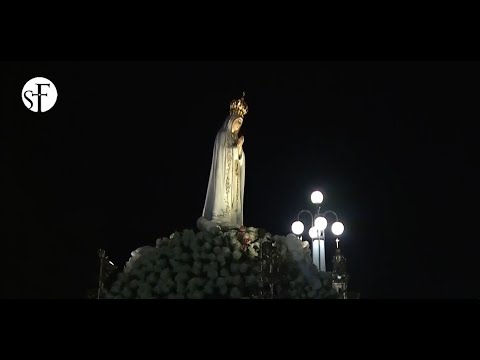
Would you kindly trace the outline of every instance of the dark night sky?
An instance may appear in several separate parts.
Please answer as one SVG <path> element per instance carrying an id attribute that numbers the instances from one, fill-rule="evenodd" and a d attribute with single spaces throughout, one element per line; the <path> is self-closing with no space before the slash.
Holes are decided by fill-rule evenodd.
<path id="1" fill-rule="evenodd" d="M 341 242 L 351 279 L 350 287 L 364 298 L 480 298 L 477 263 L 479 246 L 474 230 L 479 179 L 474 169 L 475 124 L 479 120 L 480 70 L 479 62 L 369 62 L 341 61 L 337 62 L 88 62 L 0 63 L 2 83 L 0 105 L 2 159 L 1 184 L 5 225 L 2 230 L 3 265 L 2 297 L 85 298 L 87 289 L 96 287 L 98 248 L 105 248 L 113 262 L 122 265 L 136 247 L 154 244 L 156 238 L 170 235 L 173 231 L 193 227 L 203 207 L 215 134 L 228 113 L 228 102 L 245 91 L 250 110 L 242 128 L 246 156 L 245 225 L 265 228 L 275 234 L 286 234 L 300 209 L 311 208 L 309 194 L 318 187 L 325 195 L 324 208 L 336 211 L 347 228 Z M 26 81 L 40 75 L 54 82 L 59 94 L 55 107 L 40 115 L 27 110 L 19 97 Z M 333 256 L 333 236 L 327 246 L 328 261 Z"/>

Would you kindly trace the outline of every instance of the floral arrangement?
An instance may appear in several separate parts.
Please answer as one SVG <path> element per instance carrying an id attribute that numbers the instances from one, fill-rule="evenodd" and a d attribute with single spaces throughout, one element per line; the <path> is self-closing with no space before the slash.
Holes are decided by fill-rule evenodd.
<path id="1" fill-rule="evenodd" d="M 195 232 L 189 229 L 174 233 L 168 238 L 157 239 L 156 246 L 146 246 L 135 250 L 123 270 L 105 291 L 102 297 L 110 299 L 152 298 L 187 299 L 220 298 L 242 299 L 271 298 L 339 298 L 338 293 L 332 287 L 331 278 L 328 273 L 319 272 L 311 260 L 310 249 L 293 234 L 285 236 L 273 236 L 260 229 L 249 227 L 242 227 L 213 233 L 206 231 Z"/>

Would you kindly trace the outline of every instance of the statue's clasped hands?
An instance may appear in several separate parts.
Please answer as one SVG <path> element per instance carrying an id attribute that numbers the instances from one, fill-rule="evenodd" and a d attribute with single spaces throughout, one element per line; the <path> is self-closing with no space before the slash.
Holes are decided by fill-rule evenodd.
<path id="1" fill-rule="evenodd" d="M 239 149 L 239 150 L 243 148 L 242 147 L 244 142 L 244 136 L 241 136 L 238 140 L 237 145 Z"/>

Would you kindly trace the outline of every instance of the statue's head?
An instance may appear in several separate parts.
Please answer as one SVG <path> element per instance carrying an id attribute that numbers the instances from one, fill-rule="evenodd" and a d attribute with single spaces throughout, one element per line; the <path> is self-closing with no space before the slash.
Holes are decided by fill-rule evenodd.
<path id="1" fill-rule="evenodd" d="M 231 131 L 234 133 L 238 133 L 243 123 L 243 119 L 248 111 L 248 106 L 244 99 L 245 93 L 245 91 L 240 99 L 235 99 L 230 102 L 230 116 L 234 118 L 231 127 Z"/>
<path id="2" fill-rule="evenodd" d="M 238 133 L 243 123 L 243 118 L 241 117 L 237 117 L 232 123 L 232 132 L 234 133 Z"/>

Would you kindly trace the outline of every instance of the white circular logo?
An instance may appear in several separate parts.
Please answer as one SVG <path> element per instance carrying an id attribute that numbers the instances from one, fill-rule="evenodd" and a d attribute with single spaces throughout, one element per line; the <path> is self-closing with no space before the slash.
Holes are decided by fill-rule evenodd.
<path id="1" fill-rule="evenodd" d="M 57 92 L 56 88 L 53 83 L 49 80 L 45 78 L 41 77 L 35 77 L 27 82 L 24 86 L 22 92 L 22 98 L 23 102 L 28 109 L 34 112 L 45 112 L 51 109 L 54 105 L 57 99 Z"/>

